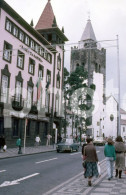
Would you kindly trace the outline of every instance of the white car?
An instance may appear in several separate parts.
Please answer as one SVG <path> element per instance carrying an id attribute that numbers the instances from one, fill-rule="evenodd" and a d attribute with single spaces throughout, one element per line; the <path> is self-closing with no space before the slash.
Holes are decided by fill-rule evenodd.
<path id="1" fill-rule="evenodd" d="M 103 145 L 101 146 L 105 145 L 106 142 L 103 137 L 96 137 L 94 141 L 93 142 L 94 145 L 101 145 L 99 146 Z"/>

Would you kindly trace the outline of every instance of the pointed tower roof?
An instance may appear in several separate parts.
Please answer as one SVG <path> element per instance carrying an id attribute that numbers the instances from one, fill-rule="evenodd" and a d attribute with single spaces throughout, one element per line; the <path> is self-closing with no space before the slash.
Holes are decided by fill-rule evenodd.
<path id="1" fill-rule="evenodd" d="M 48 0 L 48 1 L 41 15 L 37 24 L 35 28 L 37 30 L 41 29 L 45 29 L 52 28 L 52 26 L 54 22 L 55 19 L 53 18 L 55 18 L 52 7 L 50 1 L 51 0 Z"/>
<path id="2" fill-rule="evenodd" d="M 96 41 L 96 39 L 93 29 L 90 18 L 87 22 L 86 26 L 81 38 L 81 41 L 91 40 Z"/>
<path id="3" fill-rule="evenodd" d="M 62 32 L 57 25 L 56 19 L 52 8 L 51 2 L 50 1 L 52 0 L 48 0 L 48 1 L 40 17 L 36 26 L 35 27 L 36 30 L 43 36 L 47 35 L 51 33 L 54 35 L 54 34 L 56 35 L 57 34 L 63 42 L 64 41 L 68 41 L 68 39 L 65 35 L 64 32 Z"/>

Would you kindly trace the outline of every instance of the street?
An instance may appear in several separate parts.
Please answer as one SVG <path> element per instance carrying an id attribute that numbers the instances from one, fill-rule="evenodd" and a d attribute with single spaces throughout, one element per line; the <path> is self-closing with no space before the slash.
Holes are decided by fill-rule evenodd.
<path id="1" fill-rule="evenodd" d="M 82 175 L 83 170 L 82 166 L 81 153 L 81 147 L 79 152 L 67 153 L 59 153 L 53 152 L 43 153 L 26 156 L 18 157 L 7 159 L 0 160 L 0 194 L 3 195 L 17 195 L 17 193 L 21 195 L 32 195 L 36 194 L 38 195 L 42 195 L 56 187 L 73 178 L 80 174 Z M 104 160 L 103 147 L 97 147 L 97 153 L 100 161 Z"/>

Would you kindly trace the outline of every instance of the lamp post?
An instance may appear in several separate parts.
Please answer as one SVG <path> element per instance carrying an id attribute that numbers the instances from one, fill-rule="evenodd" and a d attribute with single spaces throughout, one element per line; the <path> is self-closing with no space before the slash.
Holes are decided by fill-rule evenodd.
<path id="1" fill-rule="evenodd" d="M 117 34 L 117 72 L 118 76 L 117 74 L 118 78 L 118 99 L 117 112 L 118 112 L 117 117 L 117 136 L 121 135 L 120 122 L 120 73 L 119 58 L 119 39 Z"/>

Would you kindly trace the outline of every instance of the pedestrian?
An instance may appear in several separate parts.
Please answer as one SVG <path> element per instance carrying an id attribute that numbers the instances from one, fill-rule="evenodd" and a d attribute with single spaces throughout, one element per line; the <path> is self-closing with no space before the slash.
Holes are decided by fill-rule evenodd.
<path id="1" fill-rule="evenodd" d="M 2 136 L 0 136 L 0 152 L 2 148 Z"/>
<path id="2" fill-rule="evenodd" d="M 122 172 L 122 170 L 125 170 L 125 157 L 126 147 L 121 136 L 118 136 L 115 141 L 115 145 L 116 157 L 115 165 L 116 173 L 115 177 L 117 177 L 119 174 L 119 178 L 121 178 Z"/>
<path id="3" fill-rule="evenodd" d="M 91 181 L 93 176 L 94 176 L 98 177 L 99 175 L 97 165 L 98 159 L 95 146 L 93 144 L 93 139 L 88 137 L 86 140 L 87 141 L 87 145 L 84 148 L 83 155 L 83 159 L 85 159 L 86 157 L 85 170 L 84 174 L 85 178 L 88 178 L 88 186 L 91 186 L 92 185 Z"/>
<path id="4" fill-rule="evenodd" d="M 47 143 L 46 144 L 47 146 L 50 145 L 50 140 L 52 137 L 48 132 L 47 137 Z"/>
<path id="5" fill-rule="evenodd" d="M 39 135 L 37 135 L 35 139 L 35 145 L 38 146 L 39 146 L 39 145 L 41 141 Z"/>
<path id="6" fill-rule="evenodd" d="M 19 137 L 16 142 L 16 144 L 19 148 L 18 154 L 22 154 L 21 147 L 21 138 Z"/>
<path id="7" fill-rule="evenodd" d="M 114 161 L 116 160 L 116 156 L 115 149 L 114 144 L 113 146 L 114 143 L 111 137 L 110 136 L 107 140 L 107 143 L 104 148 L 104 154 L 106 158 L 107 172 L 108 176 L 108 180 L 112 180 L 110 179 L 113 178 L 113 173 Z"/>
<path id="8" fill-rule="evenodd" d="M 7 148 L 5 138 L 4 136 L 1 136 L 1 147 L 2 147 L 4 152 L 5 152 Z"/>

